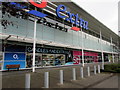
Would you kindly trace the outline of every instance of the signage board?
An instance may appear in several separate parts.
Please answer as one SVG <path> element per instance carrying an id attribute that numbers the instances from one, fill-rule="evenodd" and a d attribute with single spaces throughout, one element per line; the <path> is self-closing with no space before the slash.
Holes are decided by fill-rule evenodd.
<path id="1" fill-rule="evenodd" d="M 88 22 L 79 17 L 78 14 L 74 14 L 70 12 L 67 11 L 67 7 L 64 5 L 59 5 L 56 10 L 56 13 L 58 17 L 63 19 L 63 18 L 67 21 L 71 22 L 71 23 L 76 25 L 77 26 L 81 27 L 85 29 L 88 29 Z M 66 13 L 64 15 L 60 13 Z M 69 17 L 66 16 L 67 14 L 68 16 Z M 75 18 L 75 20 L 72 19 Z"/>
<path id="2" fill-rule="evenodd" d="M 64 19 L 74 25 L 75 26 L 71 28 L 71 30 L 78 31 L 80 31 L 80 28 L 78 27 L 80 27 L 87 30 L 88 28 L 88 22 L 79 17 L 78 14 L 74 14 L 70 12 L 67 11 L 67 7 L 64 5 L 58 5 L 58 7 L 56 9 L 56 15 L 60 18 Z M 14 8 L 21 9 L 26 11 L 26 13 L 33 15 L 37 17 L 43 18 L 47 16 L 49 16 L 39 11 L 35 10 L 30 10 L 26 9 L 29 7 L 20 4 L 18 3 L 12 2 L 9 4 L 14 6 Z M 41 0 L 40 2 L 36 2 L 33 0 L 28 0 L 30 4 L 31 4 L 38 8 L 43 8 L 47 7 L 47 0 Z M 60 30 L 66 31 L 67 30 L 61 27 L 60 28 L 59 26 Z M 49 24 L 50 23 L 46 24 L 51 27 L 53 25 L 51 23 Z"/>
<path id="3" fill-rule="evenodd" d="M 98 60 L 98 53 L 94 52 L 90 52 L 84 51 L 84 60 L 87 62 L 92 62 L 90 61 L 94 62 L 97 62 Z M 82 63 L 82 51 L 73 51 L 73 60 L 74 64 L 78 64 Z"/>
<path id="4" fill-rule="evenodd" d="M 36 53 L 42 53 L 55 54 L 69 54 L 69 51 L 61 49 L 56 49 L 48 48 L 36 47 Z M 27 47 L 27 52 L 32 53 L 33 52 L 33 48 L 31 47 Z"/>
<path id="5" fill-rule="evenodd" d="M 4 58 L 5 62 L 7 60 L 25 60 L 25 53 L 6 53 L 4 54 Z"/>
<path id="6" fill-rule="evenodd" d="M 25 68 L 26 66 L 26 57 L 25 53 L 14 53 L 10 52 L 12 53 L 5 53 L 4 56 L 4 61 L 3 70 L 7 70 L 6 65 L 13 65 L 20 64 L 20 68 Z"/>

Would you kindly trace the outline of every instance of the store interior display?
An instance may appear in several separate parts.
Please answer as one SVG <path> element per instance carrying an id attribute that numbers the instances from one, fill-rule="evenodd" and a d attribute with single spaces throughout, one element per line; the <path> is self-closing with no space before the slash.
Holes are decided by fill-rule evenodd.
<path id="1" fill-rule="evenodd" d="M 60 54 L 62 55 L 59 54 L 57 55 L 56 56 L 55 61 L 55 65 L 64 65 L 65 63 L 65 55 Z"/>
<path id="2" fill-rule="evenodd" d="M 32 67 L 33 56 L 30 52 L 30 54 L 27 54 L 26 63 L 26 67 Z M 35 59 L 35 66 L 37 66 L 37 67 L 42 65 L 42 56 L 40 54 L 36 54 Z"/>
<path id="3" fill-rule="evenodd" d="M 54 66 L 65 65 L 65 55 L 63 54 L 39 54 L 37 53 L 35 57 L 35 66 L 39 67 L 40 66 Z M 33 59 L 32 53 L 31 53 L 27 54 L 26 64 L 27 63 L 26 67 L 32 67 L 32 57 Z"/>
<path id="4" fill-rule="evenodd" d="M 43 66 L 54 66 L 54 54 L 46 54 L 42 55 L 42 58 Z"/>

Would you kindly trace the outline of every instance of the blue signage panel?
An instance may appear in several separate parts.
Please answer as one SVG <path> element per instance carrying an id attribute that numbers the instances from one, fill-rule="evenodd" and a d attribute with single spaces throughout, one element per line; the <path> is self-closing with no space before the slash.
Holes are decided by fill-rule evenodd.
<path id="1" fill-rule="evenodd" d="M 47 16 L 47 15 L 42 13 L 35 10 L 32 10 L 26 13 L 32 14 L 38 17 L 42 18 Z"/>
<path id="2" fill-rule="evenodd" d="M 25 53 L 5 53 L 4 60 L 25 60 Z"/>
<path id="3" fill-rule="evenodd" d="M 26 57 L 25 53 L 5 53 L 4 56 L 4 65 L 3 70 L 7 70 L 6 65 L 13 65 L 20 64 L 20 68 L 25 68 L 26 66 Z"/>

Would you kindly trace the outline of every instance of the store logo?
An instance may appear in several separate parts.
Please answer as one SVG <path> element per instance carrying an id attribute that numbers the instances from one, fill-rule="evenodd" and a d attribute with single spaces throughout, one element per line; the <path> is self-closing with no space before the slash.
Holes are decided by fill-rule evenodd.
<path id="1" fill-rule="evenodd" d="M 39 1 L 29 0 L 30 3 L 36 7 L 41 8 L 45 8 L 47 5 L 47 0 L 41 0 L 41 3 L 40 0 Z"/>
<path id="2" fill-rule="evenodd" d="M 47 6 L 47 1 L 46 0 L 42 0 L 41 3 L 38 3 L 33 0 L 29 0 L 30 3 L 35 6 L 39 8 L 43 8 Z M 41 12 L 34 10 L 27 10 L 26 12 L 35 16 L 42 18 L 46 17 L 47 15 Z M 15 8 L 20 9 L 26 9 L 27 7 L 28 6 L 24 6 L 20 4 L 15 2 L 11 2 L 10 5 L 11 5 Z"/>
<path id="3" fill-rule="evenodd" d="M 18 60 L 19 58 L 17 54 L 15 54 L 14 53 L 13 58 Z"/>
<path id="4" fill-rule="evenodd" d="M 67 7 L 64 5 L 59 5 L 56 10 L 56 13 L 58 17 L 64 19 L 69 22 L 76 26 L 83 27 L 81 28 L 88 29 L 88 22 L 79 17 L 77 13 L 76 15 L 72 13 L 67 11 Z M 70 29 L 77 31 L 79 31 L 81 29 L 77 27 L 73 27 Z M 62 13 L 63 13 L 63 14 L 62 15 Z"/>
<path id="5" fill-rule="evenodd" d="M 36 7 L 41 8 L 45 8 L 47 5 L 47 0 L 40 0 L 42 1 L 38 0 L 40 1 L 28 0 L 30 3 Z M 29 11 L 28 13 L 36 16 L 42 18 L 46 17 L 47 15 L 38 11 L 34 10 Z"/>

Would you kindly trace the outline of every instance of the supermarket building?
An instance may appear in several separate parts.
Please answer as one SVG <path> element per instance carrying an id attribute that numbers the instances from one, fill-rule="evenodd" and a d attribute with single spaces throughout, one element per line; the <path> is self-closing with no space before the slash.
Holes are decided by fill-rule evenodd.
<path id="1" fill-rule="evenodd" d="M 0 31 L 2 48 L 0 50 L 0 67 L 1 71 L 3 70 L 7 70 L 6 65 L 14 65 L 18 64 L 20 65 L 20 69 L 23 69 L 32 68 L 33 64 L 33 43 L 34 31 L 36 27 L 36 35 L 35 62 L 35 66 L 36 68 L 47 67 L 53 67 L 69 65 L 77 65 L 86 63 L 109 62 L 114 62 L 119 60 L 119 43 L 120 37 L 100 22 L 80 7 L 73 2 L 52 2 L 48 1 L 46 7 L 42 8 L 34 5 L 30 2 L 19 3 L 19 2 L 6 3 L 2 3 L 2 8 L 0 13 L 1 17 Z"/>

